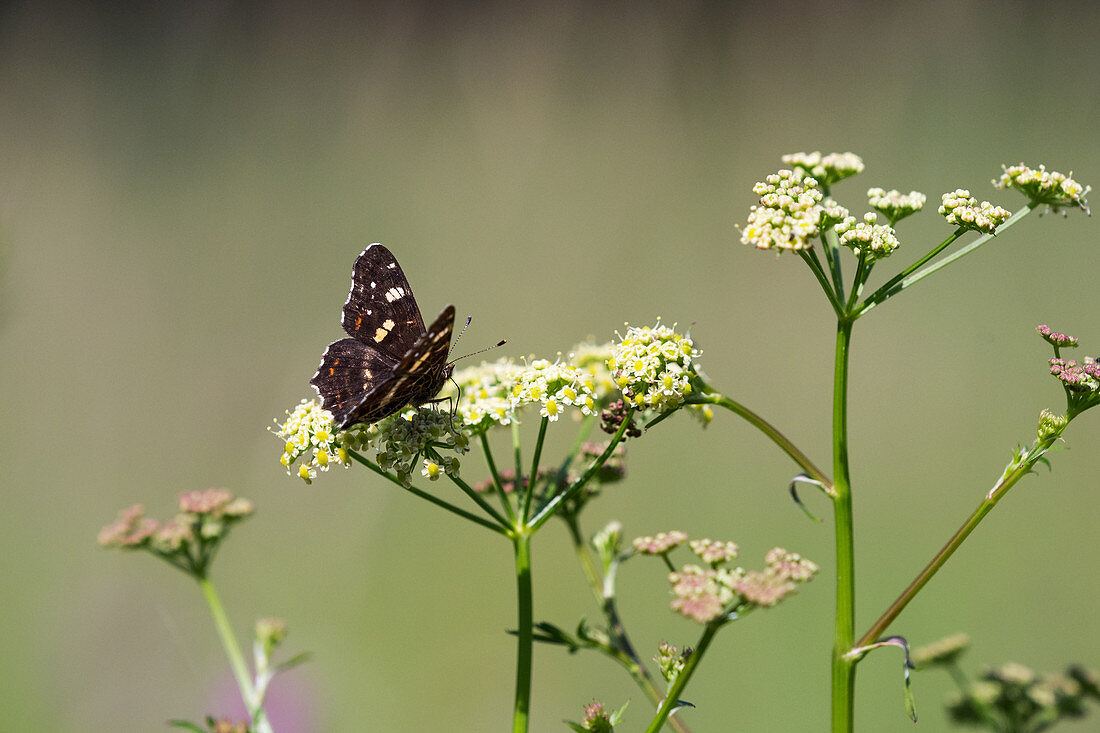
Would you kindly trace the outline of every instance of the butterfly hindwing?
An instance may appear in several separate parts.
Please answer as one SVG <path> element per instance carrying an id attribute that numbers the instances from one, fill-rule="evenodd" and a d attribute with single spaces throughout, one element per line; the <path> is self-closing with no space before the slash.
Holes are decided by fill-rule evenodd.
<path id="1" fill-rule="evenodd" d="M 380 384 L 391 378 L 396 364 L 389 355 L 370 347 L 354 338 L 345 338 L 332 343 L 324 352 L 320 367 L 310 382 L 318 391 L 325 409 L 333 413 L 335 424 L 342 426 L 366 394 L 370 392 Z"/>
<path id="2" fill-rule="evenodd" d="M 423 320 L 407 279 L 392 253 L 383 245 L 376 243 L 367 247 L 356 260 L 353 270 L 352 286 L 342 314 L 342 325 L 348 335 L 392 356 L 396 360 L 401 359 L 425 332 Z"/>

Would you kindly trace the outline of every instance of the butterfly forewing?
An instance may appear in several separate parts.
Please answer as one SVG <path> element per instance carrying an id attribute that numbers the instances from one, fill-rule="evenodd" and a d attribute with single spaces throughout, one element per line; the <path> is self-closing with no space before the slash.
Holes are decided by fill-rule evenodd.
<path id="1" fill-rule="evenodd" d="M 356 260 L 353 270 L 352 287 L 342 312 L 342 325 L 348 335 L 393 356 L 395 360 L 401 359 L 425 331 L 423 320 L 407 279 L 391 252 L 381 244 L 375 243 L 367 247 Z"/>
<path id="2" fill-rule="evenodd" d="M 426 330 L 410 285 L 392 253 L 380 244 L 372 244 L 356 259 L 351 290 L 343 309 L 342 325 L 350 337 L 334 342 L 324 351 L 320 368 L 311 381 L 321 397 L 323 408 L 332 412 L 337 428 L 345 428 L 352 424 L 376 422 L 409 404 L 419 405 L 435 397 L 449 376 L 451 368 L 447 361 L 454 320 L 454 306 L 448 306 Z"/>

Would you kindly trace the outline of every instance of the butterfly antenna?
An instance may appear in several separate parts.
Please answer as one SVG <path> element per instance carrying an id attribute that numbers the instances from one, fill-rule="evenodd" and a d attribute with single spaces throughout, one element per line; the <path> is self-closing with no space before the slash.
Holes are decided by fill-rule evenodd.
<path id="1" fill-rule="evenodd" d="M 451 361 L 452 364 L 462 359 L 479 354 L 501 347 L 507 343 L 507 339 L 502 339 L 496 344 L 457 358 Z"/>
<path id="2" fill-rule="evenodd" d="M 451 344 L 448 353 L 448 357 L 453 351 L 458 342 L 461 338 L 472 321 L 472 317 L 468 316 L 465 323 L 460 331 L 458 335 Z"/>

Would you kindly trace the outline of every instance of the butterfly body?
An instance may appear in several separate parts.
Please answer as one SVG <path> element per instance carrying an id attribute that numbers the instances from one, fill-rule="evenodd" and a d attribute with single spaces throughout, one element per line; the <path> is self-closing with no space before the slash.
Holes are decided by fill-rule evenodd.
<path id="1" fill-rule="evenodd" d="M 447 306 L 427 329 L 407 279 L 390 251 L 378 243 L 369 245 L 358 257 L 353 270 L 352 287 L 343 309 L 341 323 L 349 337 L 333 342 L 325 351 L 318 371 L 310 381 L 320 395 L 323 408 L 331 412 L 338 429 L 361 423 L 370 424 L 391 415 L 407 405 L 420 405 L 434 398 L 450 376 L 453 366 L 448 359 L 454 316 L 454 306 Z"/>

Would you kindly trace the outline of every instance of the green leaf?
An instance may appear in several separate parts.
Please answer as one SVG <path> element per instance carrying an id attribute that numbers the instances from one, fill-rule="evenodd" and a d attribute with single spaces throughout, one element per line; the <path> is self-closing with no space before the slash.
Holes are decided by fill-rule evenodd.
<path id="1" fill-rule="evenodd" d="M 181 720 L 172 720 L 167 724 L 171 727 L 183 729 L 191 731 L 195 733 L 209 733 L 207 729 L 201 727 L 189 721 Z"/>

